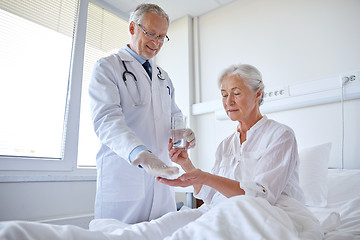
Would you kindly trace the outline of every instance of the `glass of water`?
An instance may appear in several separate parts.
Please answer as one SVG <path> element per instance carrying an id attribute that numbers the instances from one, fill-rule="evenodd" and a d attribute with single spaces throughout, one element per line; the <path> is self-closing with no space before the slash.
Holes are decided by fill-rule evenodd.
<path id="1" fill-rule="evenodd" d="M 186 138 L 183 136 L 187 127 L 186 126 L 186 116 L 181 115 L 171 116 L 171 136 L 173 144 L 173 148 L 179 149 L 186 150 Z"/>

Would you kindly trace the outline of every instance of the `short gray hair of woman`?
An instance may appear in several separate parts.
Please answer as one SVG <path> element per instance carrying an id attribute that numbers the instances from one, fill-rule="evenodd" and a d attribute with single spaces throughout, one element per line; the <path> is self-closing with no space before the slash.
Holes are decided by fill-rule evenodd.
<path id="1" fill-rule="evenodd" d="M 218 85 L 220 88 L 223 79 L 228 76 L 237 76 L 242 79 L 244 79 L 247 85 L 256 93 L 259 89 L 263 90 L 260 98 L 258 102 L 259 106 L 263 103 L 264 93 L 264 85 L 262 80 L 262 76 L 259 70 L 253 66 L 248 64 L 239 64 L 237 65 L 233 65 L 224 70 L 220 76 L 218 81 Z"/>
<path id="2" fill-rule="evenodd" d="M 165 11 L 157 5 L 155 4 L 144 3 L 139 5 L 138 5 L 135 10 L 131 13 L 129 20 L 129 25 L 131 22 L 132 21 L 137 24 L 141 24 L 142 19 L 145 17 L 148 12 L 151 12 L 158 16 L 162 17 L 166 19 L 169 26 L 169 18 Z"/>

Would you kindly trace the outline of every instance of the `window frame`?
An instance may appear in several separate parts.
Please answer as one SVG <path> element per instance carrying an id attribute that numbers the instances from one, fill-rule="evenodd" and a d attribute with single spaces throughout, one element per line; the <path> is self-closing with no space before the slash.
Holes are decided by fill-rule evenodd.
<path id="1" fill-rule="evenodd" d="M 88 176 L 92 176 L 90 179 L 94 180 L 96 175 L 96 168 L 81 168 L 77 167 L 80 113 L 83 70 L 83 65 L 85 49 L 87 22 L 87 18 L 89 1 L 120 17 L 127 20 L 129 16 L 125 13 L 117 10 L 102 0 L 79 0 L 78 10 L 76 18 L 69 75 L 69 90 L 67 98 L 67 107 L 64 119 L 64 128 L 63 154 L 61 159 L 9 156 L 0 156 L 0 182 L 35 181 L 64 180 L 68 180 L 72 178 L 79 179 L 79 176 L 85 176 L 85 180 L 89 180 Z"/>

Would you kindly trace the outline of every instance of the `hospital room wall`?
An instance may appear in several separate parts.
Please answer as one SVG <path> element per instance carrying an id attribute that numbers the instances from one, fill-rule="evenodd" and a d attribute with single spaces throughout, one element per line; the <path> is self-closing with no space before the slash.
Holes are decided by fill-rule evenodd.
<path id="1" fill-rule="evenodd" d="M 192 103 L 195 103 L 193 99 L 198 99 L 202 102 L 221 100 L 217 84 L 218 75 L 227 66 L 238 63 L 248 63 L 257 67 L 262 73 L 266 87 L 273 87 L 307 82 L 332 76 L 337 76 L 342 73 L 360 69 L 360 14 L 360 2 L 356 0 L 339 1 L 335 0 L 296 0 L 292 1 L 280 0 L 270 1 L 260 0 L 236 1 L 220 9 L 208 13 L 200 17 L 198 21 L 200 88 L 198 92 L 200 96 L 193 96 L 198 91 L 193 89 L 188 93 Z M 342 134 L 341 109 L 341 103 L 333 103 L 270 113 L 267 116 L 288 125 L 294 129 L 300 148 L 330 142 L 332 146 L 329 167 L 341 167 L 341 138 Z M 214 112 L 192 116 L 191 125 L 197 136 L 197 147 L 190 152 L 198 167 L 206 170 L 210 170 L 214 161 L 214 155 L 217 145 L 227 136 L 235 130 L 236 123 L 229 120 L 216 120 Z M 360 168 L 360 150 L 357 146 L 360 139 L 360 99 L 344 102 L 344 154 L 345 168 Z M 180 85 L 177 81 L 175 72 L 170 73 L 176 88 Z M 194 75 L 189 75 L 192 82 L 189 86 L 194 87 Z M 167 55 L 167 59 L 175 59 L 176 55 Z M 187 28 L 187 25 L 179 24 L 175 27 Z M 174 31 L 175 24 L 171 25 L 170 34 Z M 185 49 L 177 48 L 179 53 Z"/>
<path id="2" fill-rule="evenodd" d="M 170 41 L 164 45 L 159 53 L 156 57 L 156 61 L 162 68 L 166 70 L 174 83 L 176 83 L 175 88 L 175 98 L 178 106 L 182 111 L 189 119 L 190 114 L 193 92 L 192 81 L 192 77 L 194 69 L 193 62 L 193 52 L 192 41 L 193 35 L 191 30 L 192 28 L 192 20 L 190 16 L 186 16 L 171 23 L 169 31 Z"/>
<path id="3" fill-rule="evenodd" d="M 86 228 L 89 222 L 93 217 L 93 213 L 96 185 L 95 181 L 29 181 L 25 182 L 12 182 L 0 183 L 0 190 L 1 194 L 0 201 L 0 221 L 13 220 L 26 220 L 46 222 L 61 224 L 74 224 Z"/>

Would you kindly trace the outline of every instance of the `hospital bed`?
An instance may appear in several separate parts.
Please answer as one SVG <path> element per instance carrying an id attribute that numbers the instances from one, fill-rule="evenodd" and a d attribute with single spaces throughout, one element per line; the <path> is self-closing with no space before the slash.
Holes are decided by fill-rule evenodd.
<path id="1" fill-rule="evenodd" d="M 331 145 L 327 144 L 320 145 L 300 150 L 300 183 L 304 189 L 307 207 L 320 221 L 325 240 L 335 240 L 360 239 L 360 169 L 328 169 L 327 165 Z M 283 229 L 271 226 L 271 216 L 263 216 L 255 204 L 247 203 L 245 208 L 241 201 L 241 195 L 225 201 L 203 215 L 201 220 L 193 222 L 183 227 L 177 237 L 170 237 L 165 239 L 238 239 L 246 228 L 246 237 L 240 239 L 313 239 L 305 234 L 299 236 L 285 237 L 287 233 Z M 93 231 L 69 225 L 60 226 L 41 223 L 14 221 L 0 222 L 0 239 L 5 240 L 20 239 L 25 240 L 56 239 L 95 239 L 99 240 L 106 239 L 152 239 L 152 237 L 138 231 L 130 238 L 119 237 L 125 224 L 115 220 L 104 219 L 103 221 L 96 220 L 107 231 Z"/>

